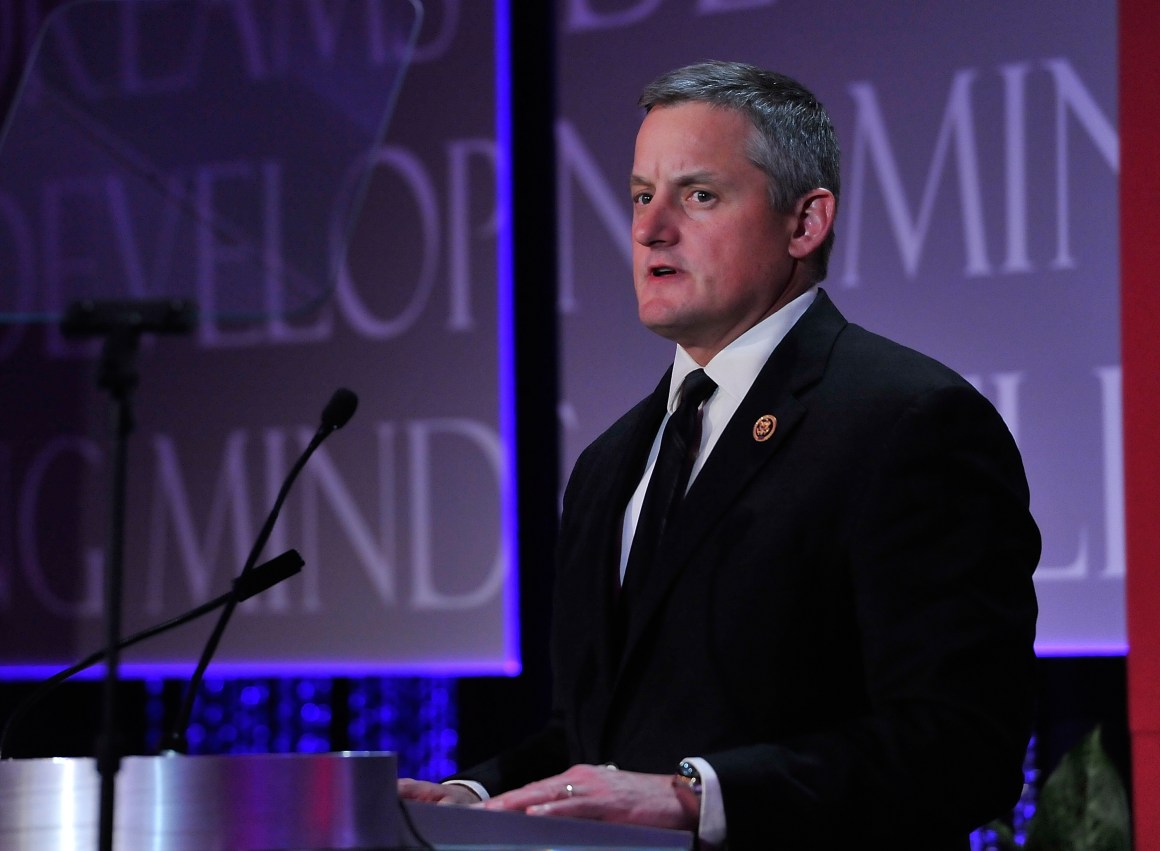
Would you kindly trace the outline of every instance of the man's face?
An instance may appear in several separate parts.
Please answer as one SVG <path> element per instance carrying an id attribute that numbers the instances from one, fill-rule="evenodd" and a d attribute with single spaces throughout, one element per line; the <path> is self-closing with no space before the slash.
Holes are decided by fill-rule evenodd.
<path id="1" fill-rule="evenodd" d="M 631 186 L 633 205 L 633 268 L 640 321 L 654 332 L 683 346 L 702 365 L 728 344 L 804 290 L 803 271 L 786 249 L 795 229 L 796 215 L 776 212 L 769 204 L 766 175 L 747 156 L 747 141 L 755 129 L 743 113 L 694 101 L 651 109 L 637 135 Z"/>

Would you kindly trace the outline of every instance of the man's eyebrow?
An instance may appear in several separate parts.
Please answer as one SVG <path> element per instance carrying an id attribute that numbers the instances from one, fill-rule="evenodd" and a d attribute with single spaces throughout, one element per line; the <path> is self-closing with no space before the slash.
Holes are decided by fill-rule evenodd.
<path id="1" fill-rule="evenodd" d="M 717 182 L 718 178 L 713 172 L 706 170 L 700 170 L 677 176 L 672 182 L 678 186 L 686 186 L 705 183 L 710 183 Z M 653 181 L 641 176 L 634 174 L 630 176 L 629 186 L 649 186 L 653 185 Z"/>
<path id="2" fill-rule="evenodd" d="M 716 182 L 717 178 L 713 172 L 706 170 L 700 170 L 681 175 L 673 182 L 680 186 L 687 186 L 697 184 Z"/>

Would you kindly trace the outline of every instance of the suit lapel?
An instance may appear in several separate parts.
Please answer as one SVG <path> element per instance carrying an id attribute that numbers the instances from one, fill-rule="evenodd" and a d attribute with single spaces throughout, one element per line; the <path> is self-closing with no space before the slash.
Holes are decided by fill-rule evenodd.
<path id="1" fill-rule="evenodd" d="M 630 423 L 620 441 L 609 446 L 603 457 L 611 468 L 606 474 L 607 487 L 597 492 L 591 504 L 596 507 L 595 516 L 602 518 L 602 525 L 593 531 L 592 552 L 601 554 L 592 562 L 600 568 L 594 571 L 597 628 L 593 634 L 600 683 L 594 696 L 607 707 L 623 647 L 617 616 L 617 600 L 619 584 L 619 560 L 624 510 L 643 473 L 649 451 L 666 409 L 671 375 L 670 369 Z M 603 724 L 604 710 L 588 714 L 588 723 Z"/>
<path id="2" fill-rule="evenodd" d="M 722 515 L 731 507 L 747 484 L 786 442 L 809 409 L 799 396 L 822 377 L 832 346 L 846 322 L 822 290 L 814 303 L 774 351 L 742 402 L 691 487 L 657 553 L 647 588 L 642 589 L 630 614 L 620 670 L 624 670 L 649 623 L 687 564 L 688 558 Z M 772 436 L 763 441 L 754 437 L 754 426 L 766 414 L 778 420 Z"/>

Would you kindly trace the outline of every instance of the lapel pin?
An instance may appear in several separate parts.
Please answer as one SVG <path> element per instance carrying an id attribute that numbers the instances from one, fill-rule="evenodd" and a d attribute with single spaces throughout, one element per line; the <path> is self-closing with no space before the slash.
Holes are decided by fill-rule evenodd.
<path id="1" fill-rule="evenodd" d="M 777 422 L 776 417 L 770 414 L 766 414 L 758 418 L 753 427 L 753 437 L 756 442 L 764 442 L 771 438 L 776 428 Z"/>

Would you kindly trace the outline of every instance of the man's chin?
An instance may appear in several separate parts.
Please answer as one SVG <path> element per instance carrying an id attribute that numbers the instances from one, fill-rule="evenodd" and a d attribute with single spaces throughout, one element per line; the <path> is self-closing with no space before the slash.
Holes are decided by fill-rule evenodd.
<path id="1" fill-rule="evenodd" d="M 650 331 L 665 339 L 679 343 L 683 331 L 686 327 L 678 318 L 670 314 L 662 314 L 658 311 L 650 311 L 642 309 L 638 313 L 638 317 L 642 325 Z"/>

